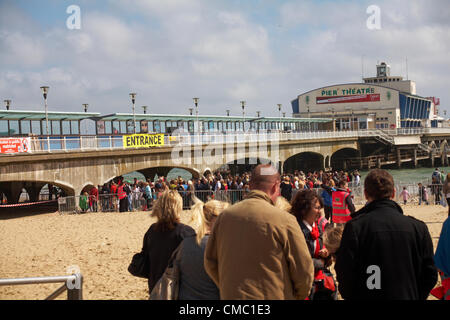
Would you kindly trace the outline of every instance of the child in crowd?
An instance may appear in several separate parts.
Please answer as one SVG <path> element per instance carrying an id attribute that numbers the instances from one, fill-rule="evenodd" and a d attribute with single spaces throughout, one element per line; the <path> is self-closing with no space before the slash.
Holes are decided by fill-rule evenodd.
<path id="1" fill-rule="evenodd" d="M 331 226 L 327 227 L 324 231 L 323 236 L 323 241 L 324 245 L 333 258 L 338 249 L 339 249 L 343 231 L 343 227 L 341 224 L 340 226 L 331 227 Z"/>
<path id="2" fill-rule="evenodd" d="M 421 205 L 423 200 L 428 206 L 428 193 L 426 187 L 421 184 L 423 183 L 419 183 L 418 185 L 419 189 L 419 205 Z"/>
<path id="3" fill-rule="evenodd" d="M 403 189 L 401 193 L 400 194 L 401 198 L 402 197 L 404 204 L 405 205 L 406 205 L 408 198 L 409 200 L 410 195 L 407 189 L 405 188 L 407 187 L 403 187 Z"/>

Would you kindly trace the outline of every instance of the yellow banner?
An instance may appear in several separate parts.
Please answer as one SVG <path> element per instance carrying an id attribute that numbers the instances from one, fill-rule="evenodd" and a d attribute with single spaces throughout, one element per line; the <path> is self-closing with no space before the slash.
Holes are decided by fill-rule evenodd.
<path id="1" fill-rule="evenodd" d="M 127 135 L 123 136 L 123 144 L 124 148 L 139 148 L 148 147 L 163 146 L 164 144 L 164 134 L 134 134 L 130 135 Z"/>

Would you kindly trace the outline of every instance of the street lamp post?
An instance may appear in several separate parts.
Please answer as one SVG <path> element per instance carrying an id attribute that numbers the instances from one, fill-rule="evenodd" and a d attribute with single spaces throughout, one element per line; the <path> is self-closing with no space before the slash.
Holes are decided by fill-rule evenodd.
<path id="1" fill-rule="evenodd" d="M 88 106 L 90 105 L 86 104 L 82 104 L 84 108 L 84 112 L 87 113 L 88 109 Z M 86 136 L 88 132 L 86 120 L 85 122 L 85 134 Z"/>
<path id="2" fill-rule="evenodd" d="M 143 112 L 145 115 L 147 112 L 147 106 L 142 106 Z"/>
<path id="3" fill-rule="evenodd" d="M 311 128 L 310 117 L 310 108 L 311 107 L 307 106 L 308 118 L 309 119 L 308 122 L 308 131 L 311 132 Z"/>
<path id="4" fill-rule="evenodd" d="M 188 110 L 189 110 L 191 117 L 193 114 L 193 108 L 189 108 Z"/>
<path id="5" fill-rule="evenodd" d="M 227 115 L 229 118 L 230 114 L 230 110 L 226 110 Z"/>
<path id="6" fill-rule="evenodd" d="M 7 111 L 8 110 L 10 109 L 11 100 L 7 99 L 8 100 L 4 100 L 5 106 Z"/>
<path id="7" fill-rule="evenodd" d="M 198 97 L 194 97 L 193 99 L 195 106 L 196 110 L 196 114 L 197 130 L 198 142 L 201 142 L 199 141 L 200 133 L 199 116 L 198 107 L 198 103 L 199 99 Z"/>
<path id="8" fill-rule="evenodd" d="M 243 132 L 245 132 L 245 101 L 242 101 L 240 102 L 241 104 L 243 115 Z"/>
<path id="9" fill-rule="evenodd" d="M 335 127 L 334 112 L 334 108 L 328 108 L 328 112 L 329 110 L 332 114 L 332 130 L 335 131 Z"/>
<path id="10" fill-rule="evenodd" d="M 48 118 L 47 97 L 49 89 L 49 87 L 47 86 L 44 86 L 40 87 L 42 91 L 44 99 L 45 107 L 46 126 L 46 134 L 48 137 L 49 133 Z"/>
<path id="11" fill-rule="evenodd" d="M 351 131 L 355 130 L 354 129 L 354 112 L 352 108 L 351 113 L 351 123 L 350 121 L 351 127 Z"/>
<path id="12" fill-rule="evenodd" d="M 130 95 L 133 107 L 132 106 L 133 110 L 133 131 L 135 135 L 136 133 L 136 129 L 135 112 L 135 105 L 136 95 L 138 94 L 134 93 L 130 93 L 129 95 Z"/>
<path id="13" fill-rule="evenodd" d="M 282 104 L 277 104 L 279 113 L 279 129 L 281 132 L 281 110 Z"/>

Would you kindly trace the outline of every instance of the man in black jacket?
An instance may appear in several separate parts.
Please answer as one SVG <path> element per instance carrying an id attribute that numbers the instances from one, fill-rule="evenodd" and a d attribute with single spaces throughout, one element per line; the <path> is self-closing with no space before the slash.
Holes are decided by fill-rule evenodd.
<path id="1" fill-rule="evenodd" d="M 364 183 L 365 195 L 368 202 L 345 226 L 340 247 L 337 252 L 335 268 L 341 296 L 345 299 L 383 300 L 425 300 L 437 281 L 437 271 L 433 259 L 433 245 L 427 226 L 423 222 L 408 216 L 404 216 L 401 207 L 392 200 L 395 195 L 395 191 L 393 178 L 386 170 L 374 169 L 367 176 Z"/>

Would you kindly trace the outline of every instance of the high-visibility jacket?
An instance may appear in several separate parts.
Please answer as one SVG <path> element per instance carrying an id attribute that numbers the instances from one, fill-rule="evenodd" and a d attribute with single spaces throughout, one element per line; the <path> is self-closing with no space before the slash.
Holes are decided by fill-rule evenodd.
<path id="1" fill-rule="evenodd" d="M 124 186 L 122 185 L 117 188 L 117 193 L 119 200 L 120 200 L 124 198 L 128 196 L 127 195 L 125 191 L 124 190 Z"/>
<path id="2" fill-rule="evenodd" d="M 443 300 L 449 300 L 450 302 L 450 277 L 446 277 L 442 272 L 440 272 L 441 278 L 441 286 L 436 288 L 432 289 L 430 293 L 437 298 Z"/>
<path id="3" fill-rule="evenodd" d="M 330 222 L 323 216 L 319 218 L 317 222 L 319 228 L 322 233 L 324 232 L 326 225 Z"/>
<path id="4" fill-rule="evenodd" d="M 345 191 L 339 190 L 332 192 L 332 219 L 333 223 L 345 223 L 350 220 L 351 220 L 351 215 L 350 217 L 351 212 L 348 207 L 346 200 L 350 193 Z"/>

